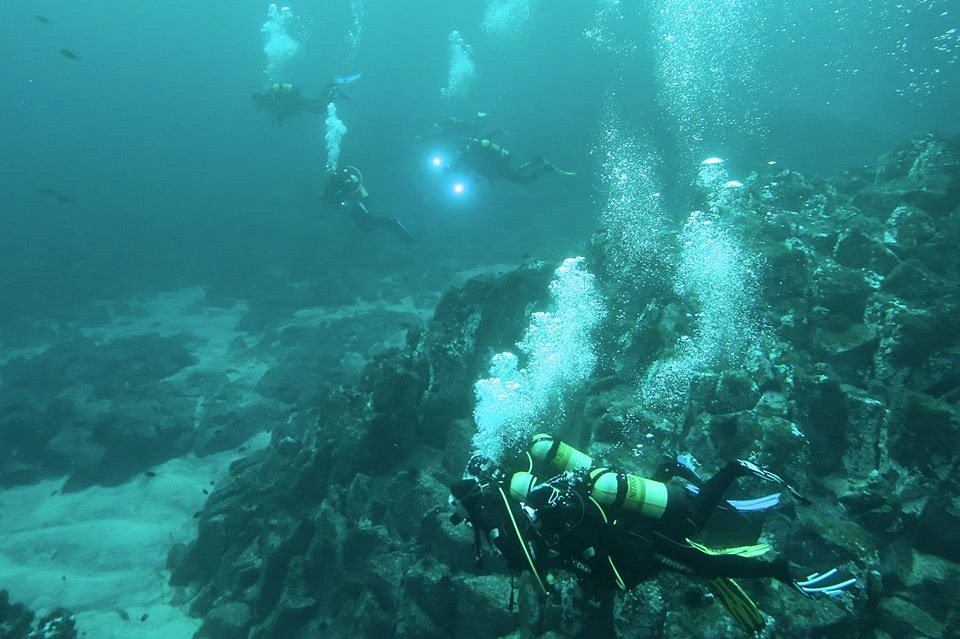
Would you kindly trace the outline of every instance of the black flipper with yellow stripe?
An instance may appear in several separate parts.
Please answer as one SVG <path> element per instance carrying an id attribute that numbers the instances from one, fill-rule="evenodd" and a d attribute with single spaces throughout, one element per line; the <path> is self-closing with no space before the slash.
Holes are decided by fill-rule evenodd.
<path id="1" fill-rule="evenodd" d="M 766 625 L 766 620 L 756 605 L 735 580 L 724 577 L 708 579 L 707 584 L 711 591 L 719 600 L 727 611 L 744 630 L 752 634 L 760 633 Z"/>

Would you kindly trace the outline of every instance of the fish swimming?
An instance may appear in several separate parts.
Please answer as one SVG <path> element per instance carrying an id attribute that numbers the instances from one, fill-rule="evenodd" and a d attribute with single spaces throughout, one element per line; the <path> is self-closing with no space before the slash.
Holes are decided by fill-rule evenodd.
<path id="1" fill-rule="evenodd" d="M 39 189 L 40 194 L 47 196 L 57 201 L 62 204 L 73 204 L 78 202 L 75 198 L 56 189 L 50 188 Z"/>
<path id="2" fill-rule="evenodd" d="M 35 15 L 34 18 L 36 21 L 45 24 L 50 24 L 50 20 L 44 16 L 40 15 Z"/>
<path id="3" fill-rule="evenodd" d="M 59 53 L 64 57 L 73 60 L 80 60 L 80 57 L 70 50 L 65 48 L 60 48 Z"/>

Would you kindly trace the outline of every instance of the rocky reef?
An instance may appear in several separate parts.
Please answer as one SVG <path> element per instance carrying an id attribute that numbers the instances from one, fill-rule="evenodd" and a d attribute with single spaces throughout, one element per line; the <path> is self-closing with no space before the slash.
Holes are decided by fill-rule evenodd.
<path id="1" fill-rule="evenodd" d="M 77 633 L 73 614 L 69 610 L 58 608 L 50 611 L 37 620 L 35 613 L 21 604 L 10 603 L 8 593 L 4 590 L 0 590 L 0 638 L 5 639 L 76 639 Z"/>
<path id="2" fill-rule="evenodd" d="M 960 141 L 930 135 L 911 141 L 870 166 L 821 182 L 775 166 L 750 176 L 715 213 L 756 254 L 760 317 L 743 356 L 694 371 L 678 415 L 669 419 L 638 401 L 638 376 L 676 349 L 699 310 L 673 287 L 617 265 L 603 230 L 590 243 L 588 260 L 612 306 L 599 337 L 599 371 L 568 404 L 565 421 L 557 434 L 608 462 L 646 473 L 661 455 L 689 450 L 705 469 L 716 469 L 732 457 L 749 458 L 791 478 L 813 505 L 788 504 L 765 520 L 765 537 L 779 553 L 812 565 L 850 564 L 859 581 L 857 589 L 833 601 L 807 600 L 776 583 L 745 584 L 770 619 L 771 637 L 951 637 L 960 622 L 960 606 L 951 595 L 960 577 L 960 469 L 956 463 L 960 434 L 960 250 Z M 446 292 L 426 328 L 409 330 L 405 345 L 377 356 L 355 383 L 327 386 L 312 395 L 300 418 L 275 431 L 271 446 L 235 463 L 200 515 L 196 542 L 172 549 L 168 564 L 181 602 L 204 621 L 197 639 L 329 637 L 566 637 L 612 633 L 621 638 L 735 636 L 738 631 L 698 582 L 667 575 L 619 597 L 606 620 L 569 584 L 559 584 L 557 597 L 539 598 L 525 578 L 514 583 L 494 559 L 476 566 L 471 532 L 448 522 L 447 485 L 460 475 L 470 448 L 473 383 L 484 374 L 492 354 L 514 346 L 533 311 L 543 309 L 553 264 L 531 263 L 503 276 L 481 276 Z"/>
<path id="3" fill-rule="evenodd" d="M 83 318 L 85 326 L 69 325 L 50 331 L 49 346 L 22 349 L 0 365 L 0 486 L 31 483 L 43 478 L 68 476 L 62 490 L 71 492 L 93 484 L 118 485 L 158 464 L 189 453 L 203 456 L 236 448 L 256 433 L 281 429 L 297 406 L 309 406 L 340 382 L 355 378 L 372 351 L 383 347 L 383 342 L 402 341 L 405 326 L 419 324 L 419 310 L 412 305 L 378 309 L 358 302 L 343 307 L 299 309 L 300 317 L 281 306 L 270 316 L 262 308 L 220 298 L 201 289 L 188 289 L 177 299 L 145 309 L 134 304 L 105 306 Z"/>

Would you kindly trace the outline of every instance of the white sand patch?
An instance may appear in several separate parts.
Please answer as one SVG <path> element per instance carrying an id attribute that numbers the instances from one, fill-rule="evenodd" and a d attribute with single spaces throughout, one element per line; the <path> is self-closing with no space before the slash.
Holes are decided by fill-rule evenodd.
<path id="1" fill-rule="evenodd" d="M 412 297 L 407 296 L 395 302 L 380 301 L 371 302 L 359 300 L 352 304 L 333 307 L 312 307 L 301 309 L 295 312 L 290 320 L 279 325 L 280 329 L 292 326 L 310 326 L 362 316 L 380 313 L 390 313 L 412 315 L 424 321 L 429 319 L 433 313 L 433 308 L 418 307 Z"/>
<path id="2" fill-rule="evenodd" d="M 174 543 L 192 541 L 196 535 L 194 513 L 201 509 L 207 497 L 202 490 L 213 490 L 209 482 L 224 478 L 228 465 L 239 456 L 233 451 L 198 459 L 191 457 L 176 459 L 155 468 L 156 477 L 139 476 L 122 486 L 108 488 L 96 486 L 71 494 L 57 494 L 62 479 L 0 491 L 0 584 L 10 592 L 11 600 L 40 611 L 63 605 L 76 613 L 78 629 L 94 639 L 128 639 L 132 636 L 147 639 L 187 639 L 199 628 L 200 620 L 190 618 L 184 611 L 169 604 L 172 594 L 165 565 L 168 551 Z M 261 434 L 247 444 L 252 448 L 263 448 L 269 437 Z M 120 609 L 129 615 L 129 620 L 122 619 Z"/>

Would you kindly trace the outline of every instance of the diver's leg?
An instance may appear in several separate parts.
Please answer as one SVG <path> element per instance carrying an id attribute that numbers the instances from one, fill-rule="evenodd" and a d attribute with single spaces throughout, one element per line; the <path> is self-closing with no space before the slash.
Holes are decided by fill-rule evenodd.
<path id="1" fill-rule="evenodd" d="M 389 227 L 391 231 L 406 243 L 411 244 L 413 243 L 415 239 L 413 235 L 406 226 L 396 217 L 391 217 L 389 220 Z"/>
<path id="2" fill-rule="evenodd" d="M 675 572 L 689 574 L 707 578 L 716 577 L 749 578 L 771 578 L 791 583 L 789 562 L 784 557 L 771 562 L 759 558 L 734 554 L 708 554 L 686 543 L 656 535 L 655 549 L 666 569 Z"/>
<path id="3" fill-rule="evenodd" d="M 504 165 L 498 173 L 498 177 L 511 182 L 519 184 L 528 184 L 543 175 L 546 170 L 542 163 L 532 161 L 515 168 L 509 165 Z"/>
<path id="4" fill-rule="evenodd" d="M 743 467 L 735 462 L 729 462 L 725 467 L 700 486 L 699 493 L 691 499 L 691 506 L 690 519 L 698 529 L 702 528 L 713 512 L 720 504 L 726 491 L 734 481 L 745 473 Z"/>
<path id="5" fill-rule="evenodd" d="M 361 225 L 366 232 L 373 228 L 378 227 L 386 229 L 408 244 L 413 243 L 414 237 L 403 223 L 397 218 L 377 215 L 373 215 L 361 201 L 357 206 L 363 212 L 361 216 L 356 216 L 358 220 L 362 219 Z"/>
<path id="6" fill-rule="evenodd" d="M 368 232 L 376 226 L 378 218 L 374 217 L 363 203 L 359 202 L 347 203 L 341 205 L 348 210 L 355 224 L 363 231 Z"/>

